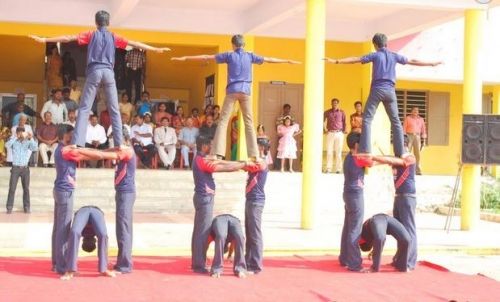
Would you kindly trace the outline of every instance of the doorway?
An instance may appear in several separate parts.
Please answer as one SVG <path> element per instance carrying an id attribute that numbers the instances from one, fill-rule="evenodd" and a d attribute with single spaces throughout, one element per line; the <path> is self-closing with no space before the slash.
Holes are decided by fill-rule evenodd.
<path id="1" fill-rule="evenodd" d="M 282 114 L 283 105 L 288 103 L 291 107 L 291 114 L 294 118 L 294 122 L 298 123 L 302 130 L 303 124 L 303 110 L 304 88 L 304 84 L 296 84 L 282 83 L 278 84 L 264 83 L 259 83 L 259 123 L 265 125 L 266 133 L 269 137 L 271 146 L 270 151 L 273 158 L 275 168 L 280 169 L 280 163 L 276 157 L 279 138 L 276 129 L 276 121 Z M 302 171 L 302 147 L 303 139 L 301 134 L 295 137 L 297 144 L 297 158 L 293 164 L 294 171 Z"/>

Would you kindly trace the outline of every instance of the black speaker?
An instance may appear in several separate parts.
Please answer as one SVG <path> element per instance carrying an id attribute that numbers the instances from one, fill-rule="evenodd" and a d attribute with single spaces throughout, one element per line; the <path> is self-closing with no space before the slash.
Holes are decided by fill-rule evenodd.
<path id="1" fill-rule="evenodd" d="M 462 163 L 488 165 L 500 165 L 500 115 L 463 115 L 462 140 Z"/>
<path id="2" fill-rule="evenodd" d="M 486 115 L 474 115 L 469 114 L 463 115 L 462 136 L 462 163 L 481 164 L 485 164 L 485 152 L 486 148 L 485 131 L 485 125 Z"/>
<path id="3" fill-rule="evenodd" d="M 487 115 L 486 118 L 486 146 L 485 163 L 493 165 L 493 164 L 500 165 L 500 115 Z"/>

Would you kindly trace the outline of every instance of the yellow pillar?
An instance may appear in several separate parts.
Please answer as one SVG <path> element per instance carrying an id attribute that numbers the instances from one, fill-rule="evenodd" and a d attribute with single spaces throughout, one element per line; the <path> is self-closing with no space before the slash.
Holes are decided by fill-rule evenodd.
<path id="1" fill-rule="evenodd" d="M 325 10 L 326 12 L 325 0 L 307 0 L 306 39 L 305 81 L 304 102 L 304 135 L 302 195 L 302 204 L 301 227 L 304 229 L 312 229 L 314 222 L 314 201 L 320 198 L 319 180 L 321 176 L 322 158 L 320 155 L 322 150 L 323 128 L 324 90 L 324 72 L 325 68 L 322 59 L 325 54 Z"/>
<path id="2" fill-rule="evenodd" d="M 494 86 L 493 92 L 493 96 L 492 113 L 498 115 L 500 114 L 500 86 Z M 492 175 L 496 178 L 500 178 L 500 166 L 494 166 L 492 169 Z"/>
<path id="3" fill-rule="evenodd" d="M 481 62 L 481 50 L 483 46 L 484 25 L 486 18 L 486 11 L 479 9 L 470 9 L 465 12 L 464 41 L 464 71 L 463 94 L 463 114 L 481 114 L 482 110 L 482 93 Z M 461 209 L 461 230 L 471 230 L 476 226 L 480 218 L 480 189 L 481 185 L 480 178 L 480 167 L 477 165 L 464 165 L 462 176 Z"/>

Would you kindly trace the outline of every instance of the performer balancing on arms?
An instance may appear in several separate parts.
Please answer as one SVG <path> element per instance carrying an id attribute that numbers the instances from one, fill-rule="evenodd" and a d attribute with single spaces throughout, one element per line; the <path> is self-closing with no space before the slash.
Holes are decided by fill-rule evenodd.
<path id="1" fill-rule="evenodd" d="M 373 36 L 372 41 L 376 51 L 361 57 L 352 57 L 341 59 L 324 58 L 327 62 L 336 64 L 373 63 L 372 80 L 370 93 L 364 109 L 361 141 L 359 147 L 359 151 L 360 155 L 371 152 L 371 123 L 374 117 L 377 108 L 380 102 L 382 102 L 390 120 L 394 143 L 393 142 L 395 156 L 401 157 L 403 153 L 403 130 L 398 115 L 397 99 L 395 94 L 396 68 L 396 64 L 406 64 L 418 66 L 437 66 L 442 62 L 425 62 L 414 59 L 409 59 L 387 49 L 387 38 L 384 34 L 378 33 Z"/>
<path id="2" fill-rule="evenodd" d="M 59 143 L 55 151 L 56 178 L 54 184 L 53 197 L 54 195 L 54 219 L 52 237 L 52 262 L 53 270 L 59 273 L 64 273 L 66 268 L 64 255 L 66 248 L 66 244 L 70 227 L 73 210 L 73 203 L 74 191 L 76 184 L 76 169 L 77 163 L 83 160 L 102 160 L 104 159 L 128 161 L 134 153 L 131 149 L 120 150 L 115 152 L 108 152 L 95 149 L 75 148 L 69 146 L 73 133 L 73 127 L 70 125 L 63 124 L 58 126 L 58 135 Z"/>
<path id="3" fill-rule="evenodd" d="M 102 84 L 106 95 L 107 105 L 112 121 L 113 137 L 115 146 L 122 146 L 122 122 L 121 122 L 115 78 L 113 69 L 115 61 L 115 48 L 124 49 L 129 46 L 145 50 L 152 50 L 161 53 L 171 49 L 153 47 L 139 42 L 127 40 L 107 30 L 110 22 L 110 16 L 108 12 L 104 11 L 98 11 L 95 16 L 96 30 L 92 31 L 83 32 L 77 35 L 68 35 L 50 38 L 44 38 L 36 36 L 30 36 L 36 41 L 41 43 L 52 42 L 60 42 L 64 43 L 77 41 L 79 45 L 88 45 L 86 78 L 86 82 L 81 97 L 75 132 L 72 142 L 73 145 L 84 146 L 86 137 L 87 124 L 89 116 L 99 85 Z"/>
<path id="4" fill-rule="evenodd" d="M 89 253 L 95 250 L 96 246 L 96 238 L 97 236 L 98 252 L 98 268 L 100 273 L 105 276 L 112 277 L 116 276 L 115 272 L 108 270 L 108 238 L 104 216 L 102 210 L 94 206 L 85 206 L 76 211 L 69 237 L 68 244 L 67 261 L 68 265 L 65 274 L 60 278 L 63 280 L 70 280 L 78 270 L 77 267 L 78 254 L 80 238 L 83 237 L 82 249 Z"/>
<path id="5" fill-rule="evenodd" d="M 213 213 L 215 189 L 215 182 L 213 176 L 213 172 L 231 172 L 243 169 L 257 169 L 258 165 L 254 164 L 248 164 L 245 162 L 236 162 L 217 160 L 211 160 L 206 157 L 211 152 L 211 142 L 210 138 L 199 136 L 196 141 L 197 153 L 193 160 L 193 175 L 195 187 L 194 190 L 193 202 L 195 209 L 195 213 L 191 247 L 192 257 L 192 271 L 199 273 L 207 273 L 206 264 L 206 256 L 207 242 L 209 235 L 213 217 Z"/>
<path id="6" fill-rule="evenodd" d="M 362 227 L 361 237 L 359 241 L 359 246 L 363 251 L 367 252 L 372 250 L 372 264 L 371 268 L 363 270 L 363 272 L 378 272 L 380 267 L 381 257 L 386 238 L 386 234 L 392 235 L 397 241 L 397 254 L 399 255 L 398 260 L 393 263 L 393 266 L 401 272 L 408 272 L 408 249 L 410 242 L 410 236 L 402 224 L 396 219 L 385 214 L 378 214 L 365 221 Z"/>
<path id="7" fill-rule="evenodd" d="M 209 243 L 213 239 L 215 243 L 214 256 L 210 273 L 211 277 L 218 278 L 223 274 L 224 255 L 226 248 L 230 242 L 235 250 L 235 257 L 233 263 L 233 273 L 240 278 L 245 278 L 247 274 L 244 253 L 245 236 L 244 236 L 240 220 L 235 216 L 228 214 L 223 214 L 215 217 L 212 222 Z"/>
<path id="8" fill-rule="evenodd" d="M 254 129 L 253 120 L 251 96 L 252 72 L 252 64 L 261 64 L 265 62 L 272 63 L 280 63 L 299 64 L 299 62 L 288 60 L 260 56 L 244 50 L 245 43 L 242 35 L 234 35 L 231 40 L 233 51 L 211 55 L 204 55 L 177 57 L 172 58 L 172 60 L 182 61 L 191 60 L 214 60 L 219 64 L 226 63 L 228 66 L 228 74 L 226 90 L 226 95 L 223 105 L 220 119 L 215 133 L 213 154 L 223 159 L 226 152 L 226 142 L 227 128 L 229 120 L 233 111 L 234 103 L 238 100 L 242 112 L 245 128 L 245 133 L 247 145 L 247 156 L 253 159 L 258 159 L 258 150 L 256 136 Z"/>

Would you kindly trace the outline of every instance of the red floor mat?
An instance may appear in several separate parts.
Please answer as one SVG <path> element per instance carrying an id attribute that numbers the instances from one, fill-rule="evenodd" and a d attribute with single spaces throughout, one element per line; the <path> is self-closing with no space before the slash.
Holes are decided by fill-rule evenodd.
<path id="1" fill-rule="evenodd" d="M 427 263 L 420 264 L 415 271 L 408 273 L 397 273 L 388 265 L 382 267 L 382 272 L 371 274 L 351 273 L 340 267 L 336 257 L 305 257 L 297 256 L 268 258 L 265 262 L 265 271 L 258 275 L 241 280 L 231 275 L 228 263 L 225 274 L 219 279 L 214 279 L 207 276 L 192 274 L 189 269 L 190 259 L 183 257 L 135 257 L 135 272 L 113 278 L 100 277 L 97 273 L 97 262 L 95 258 L 83 258 L 80 262 L 80 275 L 67 282 L 59 280 L 57 275 L 49 271 L 51 259 L 43 258 L 0 258 L 0 302 L 21 301 L 86 301 L 202 301 L 206 302 L 215 301 L 396 301 L 500 301 L 500 283 L 484 277 L 456 274 Z"/>

